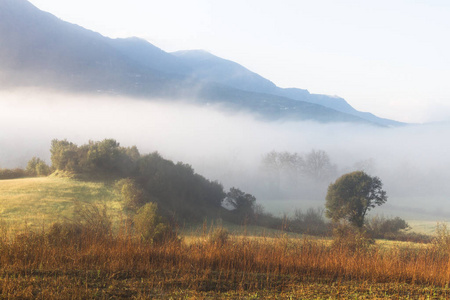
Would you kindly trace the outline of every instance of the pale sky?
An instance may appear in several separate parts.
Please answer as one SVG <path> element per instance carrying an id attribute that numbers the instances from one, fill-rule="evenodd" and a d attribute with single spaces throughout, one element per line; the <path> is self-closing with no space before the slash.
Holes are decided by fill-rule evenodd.
<path id="1" fill-rule="evenodd" d="M 381 117 L 410 122 L 450 121 L 450 0 L 379 0 L 375 1 L 357 0 L 226 0 L 166 0 L 162 1 L 142 0 L 113 1 L 105 0 L 30 0 L 40 9 L 51 13 L 62 19 L 114 38 L 136 36 L 143 38 L 166 51 L 194 49 L 203 49 L 223 58 L 232 60 L 263 76 L 281 87 L 294 87 L 307 89 L 312 93 L 335 95 L 345 98 L 352 106 L 361 111 L 369 111 Z"/>

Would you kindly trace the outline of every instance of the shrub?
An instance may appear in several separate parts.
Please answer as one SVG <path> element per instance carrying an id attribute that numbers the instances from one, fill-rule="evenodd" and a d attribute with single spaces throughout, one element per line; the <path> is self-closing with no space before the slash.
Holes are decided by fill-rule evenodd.
<path id="1" fill-rule="evenodd" d="M 84 203 L 79 201 L 75 201 L 74 204 L 75 205 L 74 209 L 73 218 L 71 221 L 75 227 L 77 226 L 81 228 L 83 232 L 83 234 L 91 236 L 93 238 L 99 239 L 103 239 L 112 234 L 112 223 L 110 218 L 107 212 L 107 208 L 105 204 L 101 205 L 90 203 Z"/>
<path id="2" fill-rule="evenodd" d="M 71 245 L 78 249 L 81 247 L 82 242 L 82 238 L 83 228 L 78 224 L 70 222 L 57 222 L 53 223 L 47 235 L 48 240 L 50 244 L 58 247 L 63 246 L 69 246 Z"/>
<path id="3" fill-rule="evenodd" d="M 263 213 L 258 213 L 256 216 L 255 225 L 276 229 L 282 229 L 286 226 L 284 226 L 284 221 L 282 218 L 274 216 L 273 214 L 266 212 L 261 212 Z"/>
<path id="4" fill-rule="evenodd" d="M 165 241 L 172 240 L 176 239 L 176 234 L 168 223 L 164 221 L 162 217 L 158 215 L 157 210 L 157 204 L 151 202 L 146 204 L 138 210 L 136 214 L 133 218 L 133 222 L 135 231 L 143 240 L 152 243 L 164 243 Z"/>
<path id="5" fill-rule="evenodd" d="M 333 248 L 343 250 L 347 250 L 351 252 L 364 252 L 369 250 L 374 241 L 365 231 L 360 228 L 344 223 L 338 223 L 333 230 L 333 235 L 334 237 L 332 245 Z"/>
<path id="6" fill-rule="evenodd" d="M 324 210 L 320 208 L 309 208 L 305 213 L 299 209 L 295 210 L 293 217 L 289 219 L 289 226 L 290 230 L 300 233 L 307 233 L 313 235 L 327 235 L 330 231 L 330 224 L 326 222 L 323 216 Z"/>
<path id="7" fill-rule="evenodd" d="M 229 239 L 229 234 L 228 230 L 222 227 L 219 227 L 210 232 L 208 238 L 208 242 L 213 245 L 218 246 L 220 247 L 226 245 Z"/>
<path id="8" fill-rule="evenodd" d="M 432 241 L 432 248 L 431 248 L 434 253 L 440 257 L 444 257 L 447 258 L 450 254 L 450 231 L 447 227 L 447 225 L 443 223 L 439 223 L 436 227 L 436 233 L 434 238 Z"/>
<path id="9" fill-rule="evenodd" d="M 146 198 L 142 189 L 138 187 L 134 180 L 129 178 L 125 178 L 127 179 L 122 179 L 116 182 L 115 187 L 116 191 L 122 198 L 124 210 L 135 212 L 146 203 Z"/>
<path id="10" fill-rule="evenodd" d="M 72 246 L 79 250 L 83 245 L 87 245 L 104 241 L 112 237 L 112 223 L 107 211 L 106 205 L 100 205 L 75 201 L 74 204 L 74 208 L 73 217 L 62 222 L 53 223 L 47 235 L 47 239 L 50 244 L 56 246 Z"/>
<path id="11" fill-rule="evenodd" d="M 0 180 L 3 179 L 12 179 L 23 178 L 27 176 L 26 171 L 23 169 L 17 168 L 15 169 L 0 169 Z"/>
<path id="12" fill-rule="evenodd" d="M 393 233 L 387 233 L 384 237 L 384 239 L 390 240 L 401 241 L 419 243 L 430 243 L 433 241 L 433 237 L 429 235 L 425 234 L 422 234 L 414 232 L 407 232 L 399 231 L 401 232 Z"/>
<path id="13" fill-rule="evenodd" d="M 410 228 L 408 224 L 405 220 L 398 217 L 388 219 L 388 218 L 376 216 L 366 222 L 365 226 L 369 234 L 374 238 L 380 238 L 393 237 L 398 233 L 403 230 L 407 230 Z"/>

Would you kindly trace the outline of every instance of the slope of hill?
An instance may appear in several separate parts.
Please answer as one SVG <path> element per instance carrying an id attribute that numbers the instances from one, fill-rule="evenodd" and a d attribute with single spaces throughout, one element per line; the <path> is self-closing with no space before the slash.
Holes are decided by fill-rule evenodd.
<path id="1" fill-rule="evenodd" d="M 122 39 L 111 39 L 76 25 L 65 22 L 48 13 L 41 11 L 25 0 L 0 0 L 0 78 L 3 87 L 37 86 L 74 92 L 87 92 L 117 94 L 136 96 L 145 98 L 186 99 L 201 103 L 221 103 L 235 110 L 246 110 L 268 119 L 312 120 L 324 122 L 353 122 L 382 125 L 392 125 L 374 116 L 358 113 L 342 99 L 320 95 L 311 95 L 307 90 L 293 89 L 280 89 L 270 81 L 248 70 L 236 63 L 219 58 L 205 52 L 187 51 L 170 54 L 145 41 L 136 38 Z"/>
<path id="2" fill-rule="evenodd" d="M 78 201 L 101 205 L 106 204 L 108 213 L 117 220 L 122 210 L 119 197 L 114 192 L 112 186 L 99 182 L 85 182 L 72 179 L 51 176 L 51 177 L 30 178 L 6 180 L 0 180 L 0 212 L 2 217 L 2 221 L 6 222 L 12 228 L 20 229 L 26 226 L 32 229 L 42 229 L 43 226 L 48 228 L 53 222 L 66 220 L 64 218 L 71 218 L 75 203 L 75 201 Z"/>

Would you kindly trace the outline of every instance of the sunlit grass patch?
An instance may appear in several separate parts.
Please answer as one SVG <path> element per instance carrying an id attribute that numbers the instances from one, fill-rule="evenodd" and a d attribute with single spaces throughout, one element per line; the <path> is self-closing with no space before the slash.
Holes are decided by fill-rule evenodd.
<path id="1" fill-rule="evenodd" d="M 386 240 L 382 239 L 377 239 L 375 243 L 379 246 L 383 248 L 401 247 L 424 248 L 428 246 L 428 244 L 422 243 L 409 242 L 401 241 Z"/>
<path id="2" fill-rule="evenodd" d="M 104 203 L 106 204 L 110 213 L 116 215 L 120 214 L 121 208 L 120 202 L 118 198 L 114 193 L 111 187 L 104 183 L 78 181 L 70 178 L 50 177 L 44 177 L 40 178 L 29 178 L 10 180 L 0 180 L 0 211 L 2 220 L 6 221 L 12 228 L 19 229 L 27 226 L 32 229 L 38 228 L 72 216 L 74 201 Z"/>
<path id="3" fill-rule="evenodd" d="M 417 220 L 409 220 L 408 223 L 410 226 L 412 231 L 425 234 L 434 234 L 438 223 L 442 223 L 446 224 L 450 227 L 450 222 L 446 221 L 437 221 Z"/>

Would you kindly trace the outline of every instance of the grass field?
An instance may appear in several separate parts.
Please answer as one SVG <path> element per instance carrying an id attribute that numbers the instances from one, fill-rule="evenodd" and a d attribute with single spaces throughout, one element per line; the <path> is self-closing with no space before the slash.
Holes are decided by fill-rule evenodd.
<path id="1" fill-rule="evenodd" d="M 146 243 L 131 235 L 128 230 L 120 230 L 114 234 L 94 235 L 89 230 L 75 237 L 48 232 L 51 222 L 71 218 L 75 201 L 100 202 L 106 204 L 112 219 L 119 219 L 121 209 L 120 202 L 111 185 L 99 182 L 88 182 L 56 177 L 0 180 L 0 211 L 2 222 L 0 233 L 0 299 L 16 298 L 25 299 L 115 299 L 121 298 L 142 299 L 156 298 L 169 299 L 439 299 L 450 298 L 450 234 L 445 233 L 438 245 L 379 241 L 374 245 L 349 243 L 334 244 L 330 239 L 326 240 L 249 226 L 245 227 L 213 222 L 191 227 L 183 226 L 180 231 L 181 242 L 169 242 L 159 245 Z M 225 226 L 231 234 L 223 243 L 212 239 L 211 233 L 219 226 Z"/>
<path id="2" fill-rule="evenodd" d="M 2 221 L 8 223 L 9 227 L 17 230 L 22 229 L 26 226 L 32 229 L 39 229 L 44 226 L 48 226 L 57 221 L 61 221 L 72 216 L 75 201 L 105 204 L 110 214 L 117 216 L 121 211 L 120 199 L 116 195 L 113 190 L 112 185 L 101 182 L 90 182 L 74 180 L 69 178 L 55 177 L 42 177 L 38 178 L 29 178 L 9 180 L 0 180 L 0 217 Z"/>

